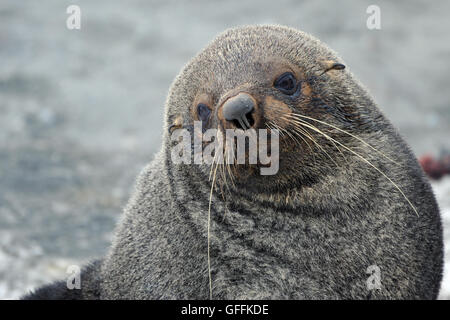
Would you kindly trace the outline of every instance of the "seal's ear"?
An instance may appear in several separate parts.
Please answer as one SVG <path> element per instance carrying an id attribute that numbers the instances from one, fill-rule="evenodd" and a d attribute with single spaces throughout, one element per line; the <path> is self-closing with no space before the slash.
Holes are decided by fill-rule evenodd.
<path id="1" fill-rule="evenodd" d="M 175 130 L 181 128 L 182 126 L 182 118 L 181 116 L 177 116 L 173 122 L 169 125 L 168 130 L 170 134 Z"/>
<path id="2" fill-rule="evenodd" d="M 320 63 L 324 71 L 319 75 L 322 75 L 331 70 L 341 70 L 345 69 L 345 65 L 342 64 L 332 60 L 325 60 Z"/>

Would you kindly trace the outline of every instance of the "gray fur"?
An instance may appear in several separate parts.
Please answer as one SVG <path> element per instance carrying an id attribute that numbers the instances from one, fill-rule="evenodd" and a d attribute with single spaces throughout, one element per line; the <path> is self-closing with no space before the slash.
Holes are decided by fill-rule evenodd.
<path id="1" fill-rule="evenodd" d="M 302 69 L 308 79 L 318 78 L 310 83 L 313 93 L 319 93 L 324 109 L 310 110 L 316 117 L 355 134 L 395 160 L 396 165 L 356 140 L 324 126 L 320 128 L 362 155 L 386 173 L 402 190 L 417 209 L 418 216 L 394 186 L 384 177 L 352 153 L 345 152 L 343 157 L 332 144 L 317 136 L 318 141 L 334 159 L 334 163 L 318 151 L 313 154 L 299 148 L 281 154 L 280 170 L 276 176 L 255 176 L 223 192 L 225 182 L 218 178 L 218 187 L 213 194 L 211 218 L 211 263 L 213 299 L 431 299 L 437 298 L 442 274 L 443 245 L 439 211 L 430 186 L 410 149 L 377 107 L 374 101 L 348 70 L 331 71 L 321 76 L 323 59 L 344 63 L 334 52 L 316 39 L 300 31 L 280 26 L 250 26 L 228 30 L 219 36 L 187 65 L 173 83 L 166 104 L 165 126 L 162 149 L 140 175 L 135 193 L 129 203 L 119 224 L 111 250 L 101 265 L 100 299 L 209 299 L 207 252 L 207 218 L 210 187 L 208 165 L 174 165 L 170 155 L 172 145 L 167 128 L 181 115 L 184 127 L 191 127 L 193 120 L 190 109 L 200 89 L 213 97 L 216 106 L 225 93 L 243 84 L 252 92 L 284 98 L 260 81 L 265 62 L 272 58 L 286 60 Z M 367 289 L 367 267 L 377 265 L 381 271 L 381 289 Z M 285 99 L 291 109 L 297 107 Z"/>

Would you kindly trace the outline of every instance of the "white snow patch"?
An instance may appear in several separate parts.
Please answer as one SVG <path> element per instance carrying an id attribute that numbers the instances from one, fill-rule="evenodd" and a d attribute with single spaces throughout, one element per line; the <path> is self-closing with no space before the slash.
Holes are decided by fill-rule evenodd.
<path id="1" fill-rule="evenodd" d="M 444 272 L 439 299 L 450 300 L 450 176 L 437 182 L 433 182 L 432 185 L 438 202 L 440 207 L 443 226 L 444 236 L 444 251 L 445 249 L 444 258 L 445 262 L 444 267 Z"/>

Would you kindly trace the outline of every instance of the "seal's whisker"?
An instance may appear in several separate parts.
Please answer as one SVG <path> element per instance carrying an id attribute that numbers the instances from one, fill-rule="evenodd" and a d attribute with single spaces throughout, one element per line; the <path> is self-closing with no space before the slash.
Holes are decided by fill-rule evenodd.
<path id="1" fill-rule="evenodd" d="M 222 163 L 221 164 L 221 171 L 222 179 L 228 192 L 230 192 L 230 187 L 229 189 L 227 174 L 225 168 L 226 165 L 224 159 L 224 148 L 221 148 L 221 152 L 220 150 L 222 156 L 221 159 Z M 217 131 L 216 139 L 219 139 L 218 135 L 219 133 L 219 131 Z M 226 146 L 225 144 L 225 148 L 226 150 Z"/>
<path id="2" fill-rule="evenodd" d="M 307 132 L 298 126 L 293 123 L 291 124 L 294 124 L 297 130 L 293 130 L 292 133 L 288 130 L 283 128 L 272 121 L 270 121 L 271 125 L 277 127 L 274 129 L 278 129 L 280 133 L 286 132 L 290 138 L 300 146 L 301 146 L 301 144 L 295 136 L 297 136 L 303 140 L 308 146 L 310 150 L 313 157 L 313 161 L 316 162 L 316 159 L 315 154 L 311 146 L 308 141 L 303 137 L 305 137 L 312 141 L 315 145 L 318 142 Z M 318 147 L 323 150 L 324 153 L 326 151 L 321 148 L 319 144 Z M 290 123 L 291 123 L 291 120 L 286 120 Z M 269 127 L 272 129 L 270 125 Z"/>
<path id="3" fill-rule="evenodd" d="M 236 187 L 234 180 L 234 177 L 231 171 L 231 164 L 229 163 L 228 154 L 228 146 L 229 145 L 225 144 L 224 155 L 224 166 L 226 166 L 227 172 L 230 178 L 230 180 L 233 185 L 233 187 Z"/>
<path id="4" fill-rule="evenodd" d="M 411 207 L 413 209 L 417 216 L 419 216 L 419 215 L 416 208 L 406 196 L 399 186 L 381 170 L 364 157 L 350 148 L 346 146 L 338 141 L 334 139 L 317 128 L 309 123 L 305 122 L 302 122 L 301 125 L 303 125 L 313 130 L 322 135 L 326 138 L 331 141 L 333 141 L 341 146 L 345 149 L 357 156 L 359 159 L 366 163 L 373 168 L 387 179 L 401 194 Z"/>
<path id="5" fill-rule="evenodd" d="M 293 133 L 302 138 L 304 136 L 313 142 L 314 145 L 319 143 L 314 138 L 306 129 L 307 128 L 301 128 L 298 126 L 293 132 Z M 316 162 L 315 152 L 314 152 L 308 142 L 308 146 L 310 147 L 314 162 Z M 304 139 L 306 143 L 306 141 L 304 138 L 303 141 Z"/>
<path id="6" fill-rule="evenodd" d="M 221 192 L 221 194 L 224 206 L 225 206 L 225 210 L 224 215 L 222 221 L 224 221 L 225 220 L 228 209 L 226 203 L 227 200 L 226 197 L 225 193 L 228 192 L 228 194 L 232 195 L 232 194 L 227 182 L 227 175 L 225 170 L 225 166 L 226 165 L 222 164 L 221 165 L 222 171 L 221 169 L 222 174 L 222 178 L 225 183 L 224 182 L 225 187 L 225 191 L 224 189 L 222 185 L 223 184 L 219 184 Z"/>
<path id="7" fill-rule="evenodd" d="M 290 138 L 296 142 L 297 142 L 286 130 L 282 128 L 274 122 L 272 121 L 270 121 L 272 131 L 273 130 L 277 130 L 279 131 L 281 136 L 285 136 L 286 135 Z"/>
<path id="8" fill-rule="evenodd" d="M 283 119 L 292 122 L 290 123 L 295 125 L 301 123 L 299 122 L 310 124 L 308 125 L 313 125 L 309 123 L 299 119 L 288 119 L 283 117 Z M 344 160 L 348 162 L 345 156 L 342 152 L 340 148 L 332 141 L 331 142 L 341 155 L 344 159 Z M 321 130 L 317 128 L 318 127 L 313 126 L 318 130 Z"/>
<path id="9" fill-rule="evenodd" d="M 338 127 L 328 123 L 311 117 L 298 114 L 294 113 L 290 114 L 286 114 L 286 116 L 288 116 L 299 119 L 300 118 L 308 119 L 325 125 L 337 130 L 340 132 L 344 133 L 356 139 L 373 150 L 380 154 L 387 159 L 394 163 L 398 165 L 398 162 L 397 162 L 389 157 L 381 151 L 377 149 L 371 145 L 361 138 L 342 129 Z"/>
<path id="10" fill-rule="evenodd" d="M 304 136 L 313 142 L 314 146 L 320 150 L 321 150 L 321 148 L 324 153 L 325 151 L 318 143 L 306 130 L 304 130 L 298 126 L 297 125 L 293 131 L 294 134 L 302 138 Z M 315 154 L 315 153 L 310 146 L 310 148 L 313 156 L 314 162 L 316 161 Z M 309 147 L 309 142 L 308 145 Z"/>
<path id="11" fill-rule="evenodd" d="M 312 139 L 312 140 L 319 150 L 320 149 L 337 167 L 339 166 L 337 163 L 329 154 L 315 139 Z M 301 124 L 293 123 L 292 123 L 294 126 L 293 132 L 296 132 L 297 135 L 301 134 L 301 131 L 297 131 L 300 129 Z"/>
<path id="12" fill-rule="evenodd" d="M 227 142 L 227 148 L 228 147 L 232 148 L 231 151 L 227 149 L 227 162 L 230 162 L 229 153 L 231 153 L 232 157 L 232 162 L 230 165 L 230 170 L 232 170 L 236 175 L 237 165 L 237 161 L 235 152 L 237 149 L 234 141 L 233 140 L 233 145 L 231 146 L 229 146 Z M 228 140 L 226 141 L 228 142 Z"/>
<path id="13" fill-rule="evenodd" d="M 308 130 L 299 127 L 299 132 L 296 133 L 298 134 L 302 134 L 299 136 L 303 136 L 303 135 L 309 139 L 314 143 L 318 143 L 317 142 L 307 131 Z M 309 146 L 309 143 L 308 144 Z"/>
<path id="14" fill-rule="evenodd" d="M 292 132 L 296 135 L 302 138 L 304 136 L 313 142 L 316 147 L 324 152 L 325 152 L 322 147 L 318 144 L 317 140 L 312 137 L 308 132 L 299 126 L 294 123 L 290 123 L 294 125 L 294 129 Z M 313 152 L 312 149 L 311 151 Z M 313 155 L 314 157 L 314 152 Z M 309 146 L 309 143 L 308 144 Z"/>
<path id="15" fill-rule="evenodd" d="M 278 130 L 280 134 L 280 136 L 284 137 L 286 134 L 287 136 L 287 132 L 281 128 L 275 123 L 271 121 L 269 126 L 268 124 L 268 127 L 272 130 Z M 288 137 L 295 141 L 292 137 L 293 136 L 290 136 Z"/>
<path id="16" fill-rule="evenodd" d="M 213 172 L 214 164 L 216 161 L 217 154 L 215 151 L 213 160 L 210 166 L 210 172 L 209 176 L 208 181 L 211 181 L 212 174 Z"/>
<path id="17" fill-rule="evenodd" d="M 229 180 L 230 177 L 230 180 L 233 184 L 234 186 L 234 181 L 231 180 L 232 177 L 230 176 L 229 175 L 228 171 L 226 167 L 226 164 L 221 164 L 222 172 L 222 174 L 225 186 L 228 193 L 231 193 L 231 191 L 228 180 Z"/>
<path id="18" fill-rule="evenodd" d="M 213 180 L 212 180 L 209 198 L 208 213 L 207 234 L 207 256 L 208 266 L 209 286 L 209 294 L 211 300 L 212 298 L 212 278 L 211 273 L 210 252 L 210 236 L 211 216 L 211 208 L 213 191 L 215 186 L 218 163 L 217 163 L 214 170 Z"/>
<path id="19" fill-rule="evenodd" d="M 275 130 L 276 128 L 281 134 L 284 132 L 287 134 L 290 139 L 297 143 L 297 145 L 301 146 L 301 144 L 299 140 L 295 137 L 298 136 L 306 144 L 307 144 L 314 158 L 314 162 L 315 160 L 315 158 L 313 150 L 310 144 L 303 136 L 304 135 L 303 133 L 301 134 L 298 132 L 292 132 L 296 135 L 294 135 L 288 130 L 283 128 L 272 121 L 270 121 L 271 125 L 275 126 Z"/>
<path id="20" fill-rule="evenodd" d="M 323 150 L 314 137 L 308 132 L 306 128 L 303 128 L 298 125 L 295 123 L 290 119 L 283 118 L 283 120 L 287 121 L 289 124 L 294 126 L 295 128 L 295 130 L 293 130 L 293 134 L 297 135 L 298 136 L 309 145 L 309 143 L 302 137 L 305 137 L 312 141 L 316 147 L 320 150 L 321 149 Z M 310 148 L 314 158 L 315 160 L 315 156 L 313 151 L 310 146 Z"/>
<path id="21" fill-rule="evenodd" d="M 226 175 L 225 174 L 224 165 L 222 164 L 220 164 L 220 172 L 222 179 L 223 183 L 226 187 L 227 188 L 228 188 L 227 179 Z"/>
<path id="22" fill-rule="evenodd" d="M 327 154 L 329 158 L 333 160 L 320 144 L 314 139 L 313 140 L 314 142 L 317 147 L 323 152 Z M 345 156 L 340 149 L 336 144 L 332 142 L 333 145 L 338 151 L 344 159 L 344 160 L 348 162 L 348 161 Z M 300 126 L 302 125 L 297 124 L 293 124 L 295 127 L 294 131 L 299 130 L 301 130 Z M 333 161 L 335 164 L 337 163 Z"/>
<path id="23" fill-rule="evenodd" d="M 349 163 L 347 158 L 341 150 L 337 145 L 333 143 L 334 146 L 338 151 L 346 162 Z M 302 128 L 303 131 L 308 132 L 308 134 L 311 138 L 315 140 L 307 130 L 307 128 Z"/>

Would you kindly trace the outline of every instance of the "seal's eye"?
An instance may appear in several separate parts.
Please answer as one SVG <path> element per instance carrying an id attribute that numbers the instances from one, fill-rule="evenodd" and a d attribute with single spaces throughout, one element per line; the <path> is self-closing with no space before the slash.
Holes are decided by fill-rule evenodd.
<path id="1" fill-rule="evenodd" d="M 286 72 L 281 75 L 276 79 L 274 83 L 274 87 L 278 89 L 282 92 L 286 94 L 291 95 L 295 93 L 297 88 L 297 81 L 294 75 L 290 72 Z"/>
<path id="2" fill-rule="evenodd" d="M 199 120 L 204 122 L 208 120 L 211 113 L 211 110 L 207 107 L 208 106 L 202 103 L 199 103 L 197 106 L 197 112 Z"/>

